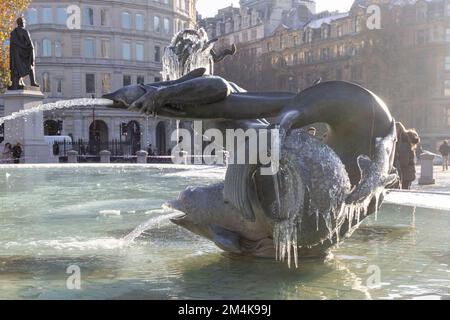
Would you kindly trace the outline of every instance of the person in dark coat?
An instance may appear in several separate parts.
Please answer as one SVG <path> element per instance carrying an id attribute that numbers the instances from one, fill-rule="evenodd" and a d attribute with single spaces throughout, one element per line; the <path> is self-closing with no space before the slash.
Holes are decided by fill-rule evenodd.
<path id="1" fill-rule="evenodd" d="M 20 163 L 20 159 L 22 155 L 22 151 L 23 152 L 21 144 L 19 142 L 12 148 L 12 152 L 13 160 L 14 164 L 18 164 Z"/>
<path id="2" fill-rule="evenodd" d="M 400 175 L 403 190 L 410 190 L 412 184 L 416 179 L 416 170 L 415 166 L 416 152 L 417 146 L 420 142 L 419 136 L 415 130 L 411 129 L 404 132 L 402 132 L 399 140 L 397 153 L 398 155 L 397 163 Z"/>
<path id="3" fill-rule="evenodd" d="M 22 18 L 17 18 L 17 27 L 12 32 L 10 36 L 10 67 L 12 86 L 8 89 L 13 90 L 17 90 L 25 88 L 22 79 L 25 75 L 30 77 L 31 86 L 39 87 L 35 80 L 35 69 L 34 71 L 35 59 L 34 47 L 29 33 L 25 28 L 26 21 Z"/>
<path id="4" fill-rule="evenodd" d="M 440 147 L 439 150 L 443 158 L 443 171 L 448 171 L 449 169 L 449 160 L 450 150 L 450 146 L 447 140 L 446 139 Z"/>

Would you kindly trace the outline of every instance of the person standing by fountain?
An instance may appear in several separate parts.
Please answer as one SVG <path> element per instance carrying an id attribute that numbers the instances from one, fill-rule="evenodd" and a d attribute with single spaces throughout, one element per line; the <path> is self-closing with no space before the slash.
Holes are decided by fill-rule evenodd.
<path id="1" fill-rule="evenodd" d="M 12 148 L 12 152 L 13 160 L 14 164 L 19 164 L 21 159 L 22 153 L 23 152 L 22 147 L 20 142 L 16 142 L 18 143 Z"/>
<path id="2" fill-rule="evenodd" d="M 417 147 L 420 142 L 419 136 L 415 130 L 411 129 L 405 131 L 401 133 L 398 145 L 398 166 L 399 164 L 402 186 L 402 190 L 410 190 L 411 188 L 412 182 L 416 180 L 416 170 L 415 165 L 416 151 Z"/>
<path id="3" fill-rule="evenodd" d="M 10 143 L 6 143 L 3 150 L 2 155 L 1 163 L 11 163 L 12 161 L 12 146 Z"/>
<path id="4" fill-rule="evenodd" d="M 10 38 L 10 68 L 12 85 L 8 90 L 19 90 L 24 89 L 23 77 L 28 76 L 30 77 L 30 83 L 32 87 L 39 87 L 35 80 L 35 72 L 34 68 L 35 62 L 34 46 L 29 33 L 25 28 L 27 22 L 21 17 L 17 19 L 17 27 L 12 32 Z"/>
<path id="5" fill-rule="evenodd" d="M 446 139 L 440 147 L 439 150 L 443 158 L 443 171 L 448 171 L 449 169 L 449 160 L 450 150 L 450 146 L 447 140 Z"/>

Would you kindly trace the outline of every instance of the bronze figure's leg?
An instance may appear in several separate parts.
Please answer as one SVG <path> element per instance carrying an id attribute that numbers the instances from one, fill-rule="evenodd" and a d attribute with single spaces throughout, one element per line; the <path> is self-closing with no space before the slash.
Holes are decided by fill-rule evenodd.
<path id="1" fill-rule="evenodd" d="M 31 86 L 35 87 L 39 87 L 39 84 L 36 83 L 35 76 L 35 72 L 34 68 L 32 68 L 29 75 L 30 77 L 30 82 Z"/>

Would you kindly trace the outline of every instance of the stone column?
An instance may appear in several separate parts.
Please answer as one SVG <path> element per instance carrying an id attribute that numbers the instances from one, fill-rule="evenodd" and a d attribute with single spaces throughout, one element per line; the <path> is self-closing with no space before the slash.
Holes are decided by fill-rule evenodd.
<path id="1" fill-rule="evenodd" d="M 8 142 L 14 145 L 19 141 L 22 145 L 23 152 L 22 157 L 22 163 L 49 163 L 54 162 L 52 151 L 52 147 L 47 144 L 44 137 L 43 118 L 43 112 L 36 112 L 24 117 L 5 122 L 5 143 Z M 9 116 L 13 113 L 31 109 L 42 104 L 44 96 L 37 88 L 27 87 L 23 90 L 18 90 L 8 91 L 3 95 L 5 107 L 5 116 Z"/>
<path id="2" fill-rule="evenodd" d="M 136 153 L 137 157 L 137 163 L 140 164 L 146 164 L 147 162 L 148 152 L 143 150 L 141 150 Z"/>
<path id="3" fill-rule="evenodd" d="M 421 165 L 421 176 L 419 180 L 419 184 L 422 185 L 430 185 L 435 184 L 434 173 L 434 165 L 433 161 L 435 157 L 433 154 L 425 153 L 424 153 L 420 155 Z"/>
<path id="4" fill-rule="evenodd" d="M 111 156 L 111 152 L 107 150 L 102 150 L 104 151 L 100 151 L 100 162 L 103 163 L 108 163 L 112 162 L 110 160 Z"/>
<path id="5" fill-rule="evenodd" d="M 78 152 L 74 150 L 72 150 L 67 152 L 68 158 L 68 163 L 78 163 Z"/>

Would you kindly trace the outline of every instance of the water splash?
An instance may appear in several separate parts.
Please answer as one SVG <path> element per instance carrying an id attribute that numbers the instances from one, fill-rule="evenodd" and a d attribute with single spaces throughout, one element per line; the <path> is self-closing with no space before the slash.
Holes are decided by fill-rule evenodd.
<path id="1" fill-rule="evenodd" d="M 121 239 L 128 244 L 133 242 L 138 238 L 145 232 L 149 230 L 159 226 L 163 223 L 167 221 L 172 218 L 174 218 L 180 215 L 180 213 L 173 212 L 171 213 L 151 218 L 145 222 L 140 225 L 127 235 Z"/>
<path id="2" fill-rule="evenodd" d="M 107 99 L 89 98 L 79 98 L 81 99 L 64 100 L 51 103 L 43 104 L 30 109 L 22 110 L 18 112 L 12 113 L 11 115 L 0 118 L 0 125 L 8 121 L 26 117 L 38 112 L 50 111 L 55 110 L 86 107 L 86 108 L 94 106 L 111 106 L 113 102 Z"/>

